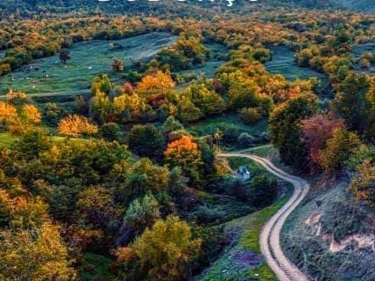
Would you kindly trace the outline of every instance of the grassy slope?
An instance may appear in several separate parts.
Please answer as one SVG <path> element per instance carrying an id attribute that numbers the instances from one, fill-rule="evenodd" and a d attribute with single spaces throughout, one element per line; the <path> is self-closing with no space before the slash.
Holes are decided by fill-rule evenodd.
<path id="1" fill-rule="evenodd" d="M 203 74 L 208 78 L 213 78 L 218 67 L 219 67 L 225 62 L 224 58 L 227 53 L 228 53 L 228 49 L 223 45 L 215 43 L 209 43 L 205 44 L 204 44 L 211 52 L 211 56 L 207 63 L 203 66 L 199 66 L 191 70 L 186 70 L 177 72 L 178 74 L 183 75 L 194 76 L 198 76 Z"/>
<path id="2" fill-rule="evenodd" d="M 296 63 L 294 59 L 294 52 L 286 47 L 278 47 L 271 50 L 272 52 L 272 60 L 264 64 L 268 71 L 273 74 L 279 74 L 283 75 L 287 79 L 292 81 L 299 79 L 308 79 L 314 77 L 318 78 L 320 81 L 320 90 L 326 90 L 329 86 L 329 80 L 327 75 L 318 72 L 310 68 L 305 68 L 299 67 Z"/>
<path id="3" fill-rule="evenodd" d="M 113 41 L 97 40 L 75 44 L 70 50 L 72 59 L 68 63 L 66 68 L 59 62 L 58 55 L 34 61 L 33 64 L 24 68 L 33 67 L 27 72 L 19 71 L 6 75 L 0 79 L 0 94 L 5 94 L 10 88 L 22 90 L 29 94 L 42 93 L 74 91 L 87 89 L 90 85 L 94 76 L 101 73 L 111 73 L 115 80 L 117 76 L 111 71 L 112 57 L 119 57 L 125 61 L 125 68 L 134 62 L 150 58 L 163 48 L 171 45 L 176 41 L 177 37 L 163 32 L 156 32 L 130 38 Z M 124 48 L 123 50 L 113 49 L 109 49 L 109 43 L 114 43 L 121 44 Z"/>
<path id="4" fill-rule="evenodd" d="M 189 131 L 198 133 L 199 135 L 203 135 L 212 128 L 218 126 L 222 124 L 229 125 L 234 125 L 238 127 L 240 131 L 249 133 L 250 134 L 260 134 L 263 132 L 267 132 L 268 128 L 268 124 L 267 120 L 263 120 L 255 124 L 250 126 L 245 124 L 241 121 L 237 115 L 230 114 L 208 118 L 204 120 L 198 122 L 190 126 L 189 127 Z"/>
<path id="5" fill-rule="evenodd" d="M 373 236 L 375 232 L 375 221 L 374 211 L 363 204 L 359 204 L 347 189 L 348 183 L 335 181 L 333 182 L 325 181 L 317 186 L 313 187 L 305 202 L 298 207 L 287 220 L 282 232 L 281 239 L 282 245 L 291 261 L 296 264 L 314 280 L 372 281 L 375 280 L 375 269 L 374 265 L 375 257 L 375 253 L 370 245 L 359 250 L 357 242 L 352 242 L 348 244 L 346 249 L 334 253 L 331 249 L 331 242 L 321 238 L 323 233 L 327 237 L 333 235 L 335 242 L 340 243 L 352 235 L 356 234 Z M 321 234 L 317 235 L 319 229 Z"/>
<path id="6" fill-rule="evenodd" d="M 9 147 L 12 143 L 14 141 L 18 139 L 19 138 L 18 136 L 14 136 L 7 132 L 1 132 L 0 135 L 0 147 Z M 66 137 L 58 136 L 52 136 L 53 141 L 56 143 L 63 142 L 65 139 L 66 141 Z M 73 141 L 82 142 L 86 141 L 85 139 L 75 138 L 68 138 Z"/>
<path id="7" fill-rule="evenodd" d="M 249 250 L 260 255 L 260 245 L 259 247 L 260 234 L 263 226 L 272 215 L 276 213 L 278 209 L 282 207 L 290 196 L 285 196 L 269 207 L 257 212 L 241 218 L 232 221 L 226 224 L 226 228 L 233 228 L 240 227 L 244 229 L 244 230 L 239 239 L 238 245 L 230 249 L 216 262 L 205 272 L 202 278 L 198 279 L 200 281 L 210 281 L 214 280 L 221 281 L 234 280 L 238 281 L 243 280 L 253 280 L 251 279 L 266 281 L 277 281 L 278 279 L 272 271 L 264 261 L 258 266 L 250 270 L 241 270 L 236 266 L 236 262 L 231 258 L 235 252 L 242 250 Z"/>

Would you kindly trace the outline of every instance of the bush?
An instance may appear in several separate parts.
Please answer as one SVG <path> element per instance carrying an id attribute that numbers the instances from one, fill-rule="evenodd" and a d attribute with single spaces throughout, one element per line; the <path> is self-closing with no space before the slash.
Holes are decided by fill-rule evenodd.
<path id="1" fill-rule="evenodd" d="M 106 123 L 102 126 L 101 127 L 99 131 L 101 136 L 106 140 L 109 141 L 116 141 L 119 139 L 120 133 L 120 129 L 118 124 L 111 122 L 107 123 Z"/>
<path id="2" fill-rule="evenodd" d="M 253 136 L 247 133 L 241 133 L 239 137 L 238 136 L 238 141 L 242 148 L 243 147 L 247 147 L 252 145 L 256 142 L 256 138 Z"/>
<path id="3" fill-rule="evenodd" d="M 263 208 L 273 203 L 277 196 L 278 192 L 278 184 L 276 180 L 269 180 L 264 174 L 260 176 L 255 176 L 250 182 L 248 186 L 249 190 L 250 201 L 253 206 L 259 208 Z"/>
<path id="4" fill-rule="evenodd" d="M 240 117 L 244 123 L 249 124 L 254 124 L 259 121 L 262 117 L 262 116 L 257 108 L 253 108 L 249 107 L 251 108 L 242 108 L 239 112 Z"/>

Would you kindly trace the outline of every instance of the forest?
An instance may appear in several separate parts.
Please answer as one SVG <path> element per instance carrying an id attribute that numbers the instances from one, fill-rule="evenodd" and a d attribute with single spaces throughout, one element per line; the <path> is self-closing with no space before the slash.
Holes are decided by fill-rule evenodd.
<path id="1" fill-rule="evenodd" d="M 158 3 L 135 2 L 131 7 L 122 1 L 94 4 L 89 1 L 35 1 L 1 1 L 0 7 L 0 280 L 50 281 L 91 280 L 115 281 L 244 280 L 278 280 L 261 255 L 259 247 L 259 232 L 265 222 L 291 195 L 291 185 L 273 176 L 259 165 L 241 158 L 227 159 L 218 155 L 223 152 L 251 149 L 260 156 L 268 156 L 280 167 L 306 178 L 313 183 L 347 181 L 346 191 L 356 204 L 371 214 L 368 225 L 372 224 L 375 204 L 375 66 L 375 14 L 338 9 L 334 2 L 320 9 L 310 9 L 313 5 L 306 2 L 303 7 L 291 6 L 283 0 L 276 9 L 269 0 L 264 3 L 246 3 L 235 1 L 231 10 L 226 8 L 227 2 L 193 4 L 167 1 Z M 222 262 L 230 259 L 232 251 L 236 254 L 235 260 L 250 259 L 253 263 L 235 267 L 225 276 Z M 314 266 L 302 270 L 313 280 L 331 280 Z M 285 241 L 293 262 L 303 255 Z M 236 172 L 242 167 L 249 169 L 251 176 L 248 180 L 241 179 Z M 248 218 L 250 233 L 233 225 Z M 315 187 L 313 193 L 325 192 Z"/>

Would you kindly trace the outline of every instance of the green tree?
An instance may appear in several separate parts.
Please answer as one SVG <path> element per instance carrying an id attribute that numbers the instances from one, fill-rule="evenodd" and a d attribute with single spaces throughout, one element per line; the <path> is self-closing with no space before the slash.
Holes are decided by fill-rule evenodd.
<path id="1" fill-rule="evenodd" d="M 157 219 L 160 219 L 160 215 L 159 208 L 160 208 L 159 203 L 152 194 L 147 194 L 142 198 L 138 198 L 133 201 L 128 208 L 125 215 L 124 220 L 124 226 L 129 227 L 136 233 L 134 234 L 139 234 L 144 231 L 147 227 L 151 227 Z"/>
<path id="2" fill-rule="evenodd" d="M 133 165 L 129 173 L 129 175 L 126 179 L 124 184 L 119 188 L 119 192 L 126 203 L 133 199 L 139 196 L 143 196 L 149 193 L 156 195 L 157 194 L 166 191 L 168 184 L 168 169 L 165 167 L 160 167 L 155 165 L 147 158 L 142 158 Z"/>
<path id="3" fill-rule="evenodd" d="M 62 48 L 59 53 L 59 57 L 61 62 L 65 65 L 69 59 L 71 59 L 69 50 L 65 48 Z"/>
<path id="4" fill-rule="evenodd" d="M 154 125 L 148 124 L 146 125 L 135 125 L 131 130 L 128 136 L 128 145 L 130 150 L 136 154 L 142 157 L 151 157 L 151 158 L 160 156 L 163 150 L 164 140 L 164 136 Z"/>
<path id="5" fill-rule="evenodd" d="M 366 129 L 370 105 L 366 97 L 366 93 L 369 87 L 369 82 L 368 78 L 364 75 L 359 75 L 351 72 L 339 86 L 333 105 L 334 105 L 334 108 L 341 117 L 344 118 L 345 122 L 349 129 L 357 130 L 362 132 Z"/>
<path id="6" fill-rule="evenodd" d="M 109 122 L 102 125 L 99 130 L 100 135 L 106 140 L 109 141 L 118 141 L 118 140 L 120 136 L 120 128 L 118 124 L 113 122 Z"/>
<path id="7" fill-rule="evenodd" d="M 113 88 L 113 86 L 108 76 L 109 75 L 103 74 L 96 76 L 93 81 L 91 88 L 92 95 L 95 96 L 98 91 L 101 92 L 103 92 L 108 95 L 110 94 Z"/>
<path id="8" fill-rule="evenodd" d="M 163 124 L 162 129 L 163 133 L 167 134 L 174 131 L 179 130 L 180 130 L 184 129 L 183 125 L 177 120 L 172 116 L 169 116 Z"/>
<path id="9" fill-rule="evenodd" d="M 281 159 L 285 164 L 300 168 L 306 166 L 308 153 L 301 139 L 302 135 L 302 130 L 300 124 L 301 120 L 311 117 L 317 110 L 317 99 L 315 95 L 311 94 L 305 94 L 291 100 L 275 108 L 270 117 L 270 124 L 271 142 L 279 151 Z"/>
<path id="10" fill-rule="evenodd" d="M 270 205 L 277 198 L 278 190 L 278 186 L 277 181 L 273 180 L 269 180 L 264 174 L 260 176 L 256 176 L 248 183 L 250 201 L 252 206 L 259 208 L 263 208 Z"/>

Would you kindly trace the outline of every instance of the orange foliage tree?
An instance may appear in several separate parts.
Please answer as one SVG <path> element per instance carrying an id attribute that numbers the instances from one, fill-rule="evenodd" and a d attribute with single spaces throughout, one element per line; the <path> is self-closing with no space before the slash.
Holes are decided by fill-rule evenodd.
<path id="1" fill-rule="evenodd" d="M 172 167 L 177 166 L 181 167 L 185 174 L 194 182 L 199 181 L 199 175 L 200 169 L 202 165 L 202 156 L 200 151 L 198 145 L 191 137 L 185 135 L 169 143 L 164 153 L 165 161 L 168 165 Z"/>
<path id="2" fill-rule="evenodd" d="M 161 92 L 163 93 L 169 89 L 174 88 L 175 84 L 169 73 L 164 73 L 161 71 L 157 71 L 155 74 L 151 75 L 146 75 L 141 81 L 138 85 L 137 90 L 140 92 L 154 93 Z"/>

